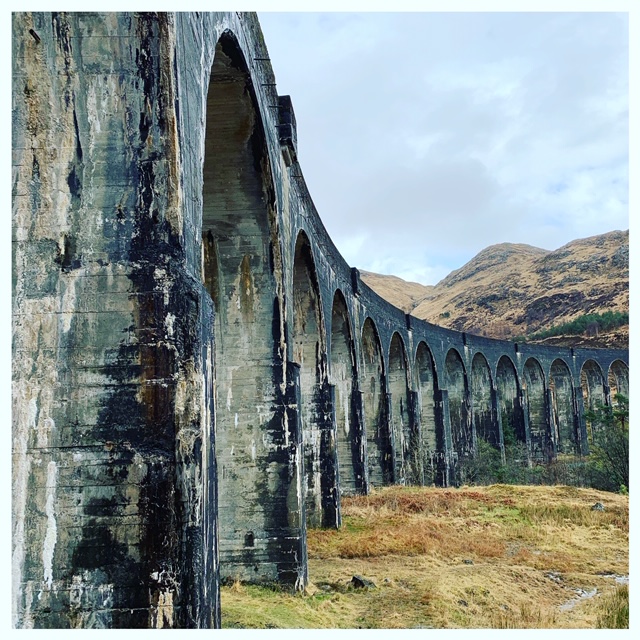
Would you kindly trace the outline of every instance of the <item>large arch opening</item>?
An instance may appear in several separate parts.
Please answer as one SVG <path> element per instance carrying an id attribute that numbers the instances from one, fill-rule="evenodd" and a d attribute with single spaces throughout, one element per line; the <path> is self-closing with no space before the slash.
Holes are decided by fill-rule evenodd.
<path id="1" fill-rule="evenodd" d="M 422 451 L 423 477 L 423 483 L 427 485 L 435 484 L 439 486 L 446 486 L 445 443 L 442 421 L 437 419 L 435 395 L 438 387 L 434 358 L 426 342 L 420 342 L 416 354 L 416 367 L 418 386 Z"/>
<path id="2" fill-rule="evenodd" d="M 216 453 L 218 473 L 218 526 L 220 534 L 220 575 L 245 580 L 277 580 L 294 583 L 303 569 L 301 501 L 290 498 L 300 484 L 295 427 L 285 421 L 283 397 L 283 355 L 277 347 L 283 341 L 281 284 L 275 276 L 273 265 L 280 263 L 280 246 L 271 242 L 276 219 L 275 198 L 265 136 L 248 68 L 234 37 L 225 32 L 216 46 L 207 96 L 203 178 L 202 243 L 202 280 L 215 304 L 216 432 Z"/>
<path id="3" fill-rule="evenodd" d="M 610 364 L 608 378 L 608 385 L 609 385 L 611 401 L 613 406 L 617 406 L 616 396 L 619 394 L 629 399 L 629 368 L 622 360 L 616 360 Z"/>
<path id="4" fill-rule="evenodd" d="M 465 458 L 473 455 L 473 438 L 469 407 L 468 380 L 462 359 L 457 350 L 452 348 L 448 351 L 445 361 L 445 383 L 448 393 L 450 422 L 451 426 L 452 448 L 457 457 L 458 464 Z"/>
<path id="5" fill-rule="evenodd" d="M 552 432 L 556 442 L 556 449 L 558 453 L 569 454 L 579 454 L 579 440 L 576 430 L 576 424 L 574 418 L 573 382 L 568 366 L 562 359 L 555 359 L 551 366 L 549 381 L 549 386 L 551 402 Z"/>
<path id="6" fill-rule="evenodd" d="M 339 499 L 336 482 L 336 457 L 332 415 L 332 400 L 328 382 L 325 332 L 315 265 L 309 240 L 304 232 L 299 232 L 295 247 L 293 274 L 293 322 L 292 329 L 293 359 L 299 366 L 300 398 L 306 492 L 306 521 L 309 526 L 320 527 L 339 526 Z"/>
<path id="7" fill-rule="evenodd" d="M 335 391 L 334 408 L 336 424 L 336 441 L 340 492 L 344 495 L 354 494 L 363 490 L 364 482 L 364 462 L 362 437 L 357 408 L 357 371 L 349 316 L 345 299 L 341 291 L 337 290 L 334 296 L 332 309 L 330 379 Z"/>
<path id="8" fill-rule="evenodd" d="M 414 484 L 419 476 L 416 467 L 417 452 L 419 447 L 411 428 L 409 402 L 409 384 L 406 351 L 401 336 L 395 331 L 391 340 L 389 354 L 389 391 L 391 395 L 391 421 L 394 445 L 394 482 L 401 484 Z"/>
<path id="9" fill-rule="evenodd" d="M 530 435 L 530 453 L 533 460 L 550 461 L 553 457 L 553 444 L 547 417 L 546 389 L 543 369 L 538 361 L 532 357 L 525 362 L 524 371 L 524 388 Z"/>
<path id="10" fill-rule="evenodd" d="M 496 385 L 499 414 L 499 419 L 506 460 L 513 460 L 522 457 L 518 449 L 526 445 L 526 433 L 522 408 L 517 374 L 514 364 L 508 356 L 504 355 L 499 359 L 496 371 Z"/>
<path id="11" fill-rule="evenodd" d="M 583 364 L 581 371 L 581 385 L 585 410 L 594 411 L 600 405 L 606 405 L 606 395 L 604 375 L 598 363 L 590 359 Z M 587 436 L 589 442 L 593 442 L 593 430 L 599 427 L 590 420 L 586 420 Z"/>
<path id="12" fill-rule="evenodd" d="M 473 358 L 471 375 L 472 389 L 473 415 L 477 437 L 482 439 L 496 448 L 500 449 L 500 432 L 498 424 L 494 417 L 493 405 L 491 372 L 487 361 L 484 355 L 480 353 L 476 353 Z"/>
<path id="13" fill-rule="evenodd" d="M 393 480 L 393 463 L 390 431 L 386 407 L 386 402 L 384 362 L 381 345 L 377 330 L 371 318 L 367 318 L 364 323 L 362 331 L 362 351 L 364 363 L 363 372 L 363 399 L 365 426 L 367 443 L 368 478 L 370 486 L 380 486 L 390 484 Z"/>

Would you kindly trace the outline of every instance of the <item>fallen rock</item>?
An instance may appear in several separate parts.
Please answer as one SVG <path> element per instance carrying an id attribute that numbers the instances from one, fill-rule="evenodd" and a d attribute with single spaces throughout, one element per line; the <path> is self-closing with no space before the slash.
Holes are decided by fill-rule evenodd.
<path id="1" fill-rule="evenodd" d="M 604 511 L 605 509 L 604 505 L 602 503 L 598 502 L 591 507 L 591 510 L 600 511 Z"/>
<path id="2" fill-rule="evenodd" d="M 377 588 L 374 582 L 363 577 L 359 575 L 354 575 L 351 580 L 351 584 L 352 584 L 354 588 Z"/>

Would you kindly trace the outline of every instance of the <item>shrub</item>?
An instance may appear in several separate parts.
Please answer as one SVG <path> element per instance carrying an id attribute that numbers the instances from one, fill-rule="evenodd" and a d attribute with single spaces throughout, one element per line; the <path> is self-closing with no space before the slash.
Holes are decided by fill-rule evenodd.
<path id="1" fill-rule="evenodd" d="M 608 484 L 610 490 L 627 492 L 629 485 L 629 407 L 628 399 L 621 394 L 616 394 L 614 406 L 598 404 L 594 410 L 585 411 L 585 418 L 591 422 L 590 462 L 593 466 L 593 472 Z"/>

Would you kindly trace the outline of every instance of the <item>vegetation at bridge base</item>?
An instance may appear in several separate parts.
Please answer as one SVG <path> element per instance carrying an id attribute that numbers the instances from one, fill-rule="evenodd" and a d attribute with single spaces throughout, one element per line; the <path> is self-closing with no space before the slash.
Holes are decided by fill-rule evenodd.
<path id="1" fill-rule="evenodd" d="M 343 526 L 340 530 L 312 529 L 308 532 L 311 585 L 305 594 L 295 594 L 280 589 L 236 583 L 222 588 L 222 628 L 591 628 L 624 626 L 624 595 L 617 587 L 629 574 L 629 496 L 570 486 L 522 486 L 499 484 L 490 486 L 451 488 L 393 486 L 374 490 L 369 496 L 343 497 Z M 369 588 L 355 588 L 350 581 L 359 574 L 376 584 Z M 591 508 L 601 502 L 603 511 Z"/>
<path id="2" fill-rule="evenodd" d="M 614 406 L 599 404 L 595 410 L 585 412 L 585 417 L 591 428 L 590 449 L 590 461 L 602 484 L 606 483 L 614 490 L 628 491 L 629 483 L 629 400 L 621 394 L 617 394 L 614 399 Z"/>
<path id="3" fill-rule="evenodd" d="M 625 396 L 618 394 L 615 398 L 614 407 L 600 404 L 594 410 L 585 412 L 590 434 L 589 442 L 590 454 L 584 457 L 575 455 L 561 454 L 551 463 L 529 465 L 525 444 L 517 441 L 512 428 L 505 422 L 503 426 L 505 456 L 503 460 L 500 450 L 478 437 L 476 457 L 461 460 L 458 476 L 460 484 L 487 485 L 496 483 L 515 484 L 554 485 L 559 484 L 594 488 L 600 490 L 627 493 L 629 485 L 629 403 Z"/>

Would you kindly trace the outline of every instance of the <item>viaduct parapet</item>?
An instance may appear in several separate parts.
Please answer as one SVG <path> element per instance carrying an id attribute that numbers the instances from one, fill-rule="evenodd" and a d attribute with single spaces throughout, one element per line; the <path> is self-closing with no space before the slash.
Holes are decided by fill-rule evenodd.
<path id="1" fill-rule="evenodd" d="M 315 210 L 297 159 L 296 123 L 290 97 L 279 95 L 256 15 L 240 13 L 14 13 L 13 18 L 12 146 L 13 226 L 12 616 L 15 627 L 214 627 L 220 624 L 219 585 L 223 579 L 284 583 L 300 590 L 308 582 L 306 528 L 341 526 L 341 496 L 367 492 L 384 484 L 456 485 L 461 459 L 475 455 L 480 438 L 503 450 L 505 429 L 526 445 L 532 462 L 553 460 L 559 453 L 589 453 L 584 408 L 628 390 L 628 352 L 553 348 L 488 339 L 447 330 L 408 316 L 376 295 L 338 253 Z"/>

